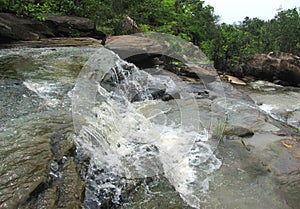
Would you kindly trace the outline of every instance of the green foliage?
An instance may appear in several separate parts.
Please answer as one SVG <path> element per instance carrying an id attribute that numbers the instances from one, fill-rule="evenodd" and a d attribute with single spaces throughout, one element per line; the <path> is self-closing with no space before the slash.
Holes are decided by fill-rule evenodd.
<path id="1" fill-rule="evenodd" d="M 72 33 L 70 36 L 74 38 L 80 37 L 80 34 L 78 33 Z"/>
<path id="2" fill-rule="evenodd" d="M 203 50 L 208 56 L 210 59 L 214 60 L 215 66 L 217 68 L 225 71 L 229 69 L 234 69 L 235 71 L 242 70 L 244 61 L 253 55 L 259 53 L 268 53 L 271 51 L 282 51 L 300 55 L 300 21 L 299 12 L 295 9 L 279 11 L 277 15 L 270 21 L 264 21 L 257 18 L 251 19 L 247 17 L 237 25 L 232 25 L 224 24 L 220 25 L 217 31 L 217 35 L 212 39 L 201 42 L 201 46 Z"/>
<path id="3" fill-rule="evenodd" d="M 273 39 L 279 47 L 281 51 L 290 52 L 295 54 L 300 55 L 300 50 L 299 46 L 300 42 L 300 17 L 299 13 L 295 7 L 294 9 L 292 9 L 280 11 L 278 13 L 275 17 L 274 22 L 273 21 L 274 27 L 273 32 L 275 36 Z"/>
<path id="4" fill-rule="evenodd" d="M 44 14 L 52 13 L 59 14 L 71 14 L 75 12 L 76 11 L 76 7 L 73 1 L 71 0 L 0 0 L 1 10 L 3 12 L 13 12 L 21 16 L 31 16 L 39 20 L 44 20 Z"/>
<path id="5" fill-rule="evenodd" d="M 0 10 L 1 12 L 6 11 L 10 10 L 9 9 L 10 3 L 12 1 L 8 0 L 0 0 Z"/>
<path id="6" fill-rule="evenodd" d="M 151 30 L 150 31 L 150 26 L 146 24 L 140 24 L 140 28 L 142 32 L 150 32 Z"/>
<path id="7" fill-rule="evenodd" d="M 278 50 L 293 53 L 300 56 L 300 15 L 296 8 L 287 10 L 280 10 L 272 20 L 268 21 L 264 21 L 257 18 L 251 19 L 247 17 L 236 25 L 218 24 L 218 16 L 215 15 L 213 7 L 204 4 L 203 0 L 97 0 L 0 0 L 0 11 L 5 12 L 13 12 L 19 15 L 31 16 L 40 20 L 44 20 L 44 14 L 51 13 L 65 15 L 76 15 L 90 18 L 96 21 L 97 25 L 97 29 L 102 31 L 108 35 L 118 35 L 126 33 L 122 28 L 122 23 L 126 15 L 130 16 L 138 25 L 142 32 L 154 31 L 171 34 L 178 36 L 192 42 L 200 47 L 210 59 L 214 61 L 215 67 L 222 70 L 233 69 L 239 70 L 243 68 L 243 62 L 256 53 L 267 53 Z"/>

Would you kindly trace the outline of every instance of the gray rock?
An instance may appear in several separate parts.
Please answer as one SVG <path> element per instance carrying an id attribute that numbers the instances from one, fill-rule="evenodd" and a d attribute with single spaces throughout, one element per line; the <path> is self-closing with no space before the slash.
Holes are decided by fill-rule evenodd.
<path id="1" fill-rule="evenodd" d="M 89 19 L 80 17 L 63 16 L 53 15 L 45 15 L 45 22 L 38 21 L 27 17 L 20 17 L 13 14 L 5 13 L 0 13 L 0 43 L 8 43 L 16 41 L 34 41 L 39 40 L 43 38 L 56 37 L 91 37 L 99 39 L 105 39 L 105 34 L 101 32 L 96 30 L 95 22 Z"/>
<path id="2" fill-rule="evenodd" d="M 52 29 L 54 34 L 59 37 L 72 36 L 81 36 L 79 37 L 87 36 L 94 37 L 96 36 L 101 39 L 105 37 L 105 34 L 100 32 L 96 30 L 96 27 L 95 22 L 87 18 L 71 16 L 61 16 L 49 14 L 45 15 L 45 23 L 48 27 Z"/>
<path id="3" fill-rule="evenodd" d="M 232 126 L 228 128 L 224 131 L 225 135 L 230 136 L 247 137 L 254 135 L 254 132 L 251 130 L 247 128 L 240 126 Z"/>
<path id="4" fill-rule="evenodd" d="M 12 14 L 6 13 L 0 13 L 0 43 L 5 43 L 13 41 L 23 40 L 27 41 L 32 40 L 37 40 L 41 38 L 52 37 L 54 36 L 51 29 L 47 26 L 41 22 L 25 17 L 19 17 Z"/>
<path id="5" fill-rule="evenodd" d="M 106 42 L 106 47 L 116 53 L 122 58 L 134 63 L 143 63 L 150 62 L 155 65 L 152 59 L 162 56 L 164 57 L 158 61 L 163 63 L 163 68 L 176 74 L 184 77 L 193 78 L 204 81 L 208 83 L 215 81 L 218 76 L 215 69 L 208 61 L 206 57 L 199 49 L 199 48 L 191 43 L 185 41 L 174 36 L 152 33 L 147 34 L 142 34 L 128 35 L 109 37 Z M 179 66 L 175 66 L 170 62 L 172 59 L 177 60 L 183 63 L 185 67 Z"/>

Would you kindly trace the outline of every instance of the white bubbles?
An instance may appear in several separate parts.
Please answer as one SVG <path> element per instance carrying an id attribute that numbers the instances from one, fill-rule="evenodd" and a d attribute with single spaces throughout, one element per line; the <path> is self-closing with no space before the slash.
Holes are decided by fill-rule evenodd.
<path id="1" fill-rule="evenodd" d="M 147 71 L 140 70 L 132 64 L 120 59 L 118 55 L 102 47 L 86 64 L 79 76 L 75 87 L 72 93 L 73 105 L 73 114 L 74 124 L 78 134 L 76 141 L 78 149 L 90 157 L 91 161 L 90 170 L 87 176 L 88 184 L 91 188 L 87 188 L 86 198 L 97 199 L 97 191 L 103 194 L 114 193 L 114 200 L 117 202 L 124 186 L 121 182 L 125 180 L 164 175 L 185 200 L 190 204 L 195 206 L 199 200 L 199 190 L 203 193 L 208 191 L 212 175 L 221 165 L 221 161 L 216 157 L 214 145 L 209 143 L 209 127 L 205 127 L 200 116 L 199 106 L 196 100 L 198 93 L 185 81 L 180 78 L 167 74 L 159 74 L 164 70 Z M 178 59 L 184 57 L 188 59 L 187 64 L 195 67 L 194 60 L 198 65 L 207 62 L 203 53 L 192 48 L 192 51 L 185 51 L 185 56 L 177 52 L 173 55 Z M 169 40 L 176 44 L 182 40 Z M 111 177 L 110 183 L 102 181 Z M 165 55 L 171 52 L 167 50 L 161 53 Z M 213 72 L 208 72 L 209 76 L 213 77 Z M 209 114 L 202 118 L 210 119 Z M 207 88 L 202 83 L 202 88 Z M 197 55 L 201 56 L 197 61 Z"/>

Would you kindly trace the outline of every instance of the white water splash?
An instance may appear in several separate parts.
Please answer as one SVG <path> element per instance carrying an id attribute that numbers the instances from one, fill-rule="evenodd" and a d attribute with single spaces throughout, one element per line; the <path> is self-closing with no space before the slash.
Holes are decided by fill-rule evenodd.
<path id="1" fill-rule="evenodd" d="M 99 175 L 110 179 L 113 175 L 114 187 L 109 184 L 104 193 L 114 193 L 114 201 L 118 201 L 120 193 L 116 192 L 123 188 L 122 178 L 129 179 L 152 177 L 159 175 L 164 175 L 187 203 L 199 208 L 201 196 L 208 192 L 212 174 L 221 167 L 221 162 L 214 153 L 215 147 L 210 144 L 208 131 L 203 125 L 200 119 L 198 104 L 192 96 L 190 89 L 182 81 L 179 86 L 170 77 L 157 75 L 153 76 L 146 72 L 138 69 L 133 65 L 121 60 L 112 52 L 102 48 L 98 54 L 91 58 L 85 66 L 73 92 L 73 115 L 75 127 L 79 132 L 76 142 L 79 150 L 89 156 L 91 163 L 87 179 L 92 188 L 87 190 L 86 197 L 97 201 L 99 191 L 104 191 L 105 183 L 95 176 Z M 178 92 L 179 96 L 186 95 L 178 103 L 176 99 L 168 102 L 164 102 L 160 100 L 152 100 L 151 88 L 163 89 L 164 92 Z M 138 100 L 132 103 L 138 95 Z M 192 119 L 185 116 L 191 115 Z"/>
<path id="2" fill-rule="evenodd" d="M 44 81 L 42 82 L 35 82 L 31 80 L 27 80 L 22 83 L 27 87 L 27 88 L 33 92 L 34 92 L 41 98 L 45 100 L 45 105 L 52 107 L 56 107 L 60 102 L 61 101 L 53 96 L 53 94 L 57 94 L 59 86 L 58 87 L 57 83 L 52 83 Z"/>

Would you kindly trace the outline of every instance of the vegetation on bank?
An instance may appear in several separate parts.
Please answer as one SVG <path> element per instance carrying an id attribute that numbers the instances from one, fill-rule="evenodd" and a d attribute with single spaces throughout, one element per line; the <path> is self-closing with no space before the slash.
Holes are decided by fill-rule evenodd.
<path id="1" fill-rule="evenodd" d="M 247 17 L 242 21 L 232 25 L 222 23 L 221 25 L 218 20 L 218 16 L 214 14 L 214 8 L 204 3 L 206 2 L 199 0 L 96 0 L 0 0 L 0 10 L 3 12 L 13 12 L 20 15 L 32 16 L 42 21 L 44 18 L 43 14 L 50 13 L 65 15 L 73 15 L 87 17 L 96 21 L 98 29 L 109 35 L 119 35 L 123 33 L 122 26 L 122 21 L 126 15 L 134 19 L 143 32 L 153 31 L 167 33 L 179 36 L 199 46 L 210 59 L 214 61 L 216 68 L 223 70 L 231 68 L 236 69 L 241 69 L 245 60 L 255 53 L 268 53 L 271 51 L 281 51 L 300 55 L 300 15 L 297 8 L 285 10 L 279 10 L 272 20 L 266 21 L 256 18 L 251 19 Z"/>

